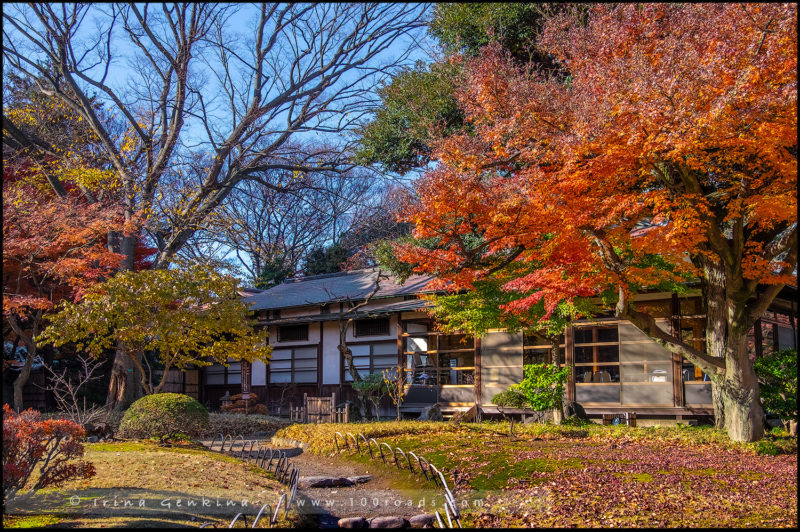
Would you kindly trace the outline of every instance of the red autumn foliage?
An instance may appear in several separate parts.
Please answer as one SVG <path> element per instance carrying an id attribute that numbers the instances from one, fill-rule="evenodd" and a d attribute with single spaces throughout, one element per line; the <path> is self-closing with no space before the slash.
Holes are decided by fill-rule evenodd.
<path id="1" fill-rule="evenodd" d="M 21 317 L 30 316 L 34 310 L 48 310 L 64 299 L 77 299 L 85 288 L 104 279 L 120 266 L 121 255 L 107 251 L 106 242 L 107 231 L 118 224 L 118 212 L 100 204 L 88 204 L 73 196 L 62 198 L 28 186 L 3 182 L 3 300 L 4 314 L 14 313 Z"/>
<path id="2" fill-rule="evenodd" d="M 507 311 L 524 311 L 543 299 L 547 319 L 559 302 L 593 294 L 616 295 L 616 317 L 629 320 L 663 346 L 700 367 L 719 386 L 718 417 L 735 440 L 752 441 L 763 434 L 757 380 L 746 351 L 746 335 L 786 284 L 797 284 L 797 6 L 793 4 L 606 4 L 594 6 L 585 21 L 562 14 L 548 21 L 537 43 L 570 72 L 569 80 L 517 65 L 495 44 L 466 65 L 467 81 L 457 96 L 473 131 L 441 139 L 434 150 L 440 164 L 416 183 L 417 200 L 410 205 L 404 219 L 415 224 L 414 236 L 436 246 L 398 246 L 397 257 L 450 283 L 454 289 L 469 289 L 473 281 L 501 271 L 505 289 L 527 295 L 507 305 Z M 703 282 L 707 302 L 706 352 L 693 348 L 676 335 L 659 330 L 654 317 L 636 308 L 633 298 L 642 288 L 679 283 L 692 278 Z"/>
<path id="3" fill-rule="evenodd" d="M 74 460 L 84 456 L 84 449 L 81 441 L 85 435 L 84 428 L 70 421 L 57 419 L 42 420 L 39 412 L 29 409 L 18 415 L 6 404 L 3 408 L 3 446 L 2 455 L 4 504 L 14 497 L 27 483 L 35 468 L 39 466 L 39 477 L 31 488 L 30 493 L 48 486 L 58 486 L 71 479 L 90 478 L 95 475 L 95 467 L 90 463 Z"/>
<path id="4" fill-rule="evenodd" d="M 404 219 L 414 222 L 417 238 L 441 238 L 441 245 L 432 250 L 409 246 L 399 248 L 400 257 L 419 264 L 421 270 L 443 274 L 460 289 L 485 274 L 489 267 L 474 267 L 476 255 L 499 260 L 518 246 L 525 249 L 518 262 L 536 261 L 534 270 L 506 285 L 509 290 L 539 290 L 536 295 L 513 303 L 521 311 L 544 297 L 551 311 L 559 300 L 619 286 L 651 285 L 682 273 L 699 274 L 694 265 L 685 260 L 686 255 L 719 255 L 727 224 L 742 234 L 726 259 L 748 286 L 794 282 L 793 265 L 780 257 L 796 218 L 797 58 L 796 5 L 683 4 L 596 6 L 585 28 L 563 16 L 549 22 L 539 43 L 570 69 L 571 84 L 514 65 L 496 45 L 468 65 L 468 84 L 460 89 L 459 100 L 475 131 L 439 140 L 436 153 L 440 165 L 416 184 L 418 201 L 410 207 Z M 673 276 L 640 259 L 655 252 L 676 267 Z M 627 251 L 622 264 L 611 265 L 603 248 Z M 476 252 L 467 238 L 478 235 L 485 244 Z M 643 221 L 651 225 L 649 232 L 635 231 Z"/>

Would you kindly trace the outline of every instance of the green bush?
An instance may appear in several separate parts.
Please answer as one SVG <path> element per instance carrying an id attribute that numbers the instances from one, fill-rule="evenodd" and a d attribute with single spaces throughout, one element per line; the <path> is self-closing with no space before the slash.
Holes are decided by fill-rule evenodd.
<path id="1" fill-rule="evenodd" d="M 126 438 L 158 438 L 162 441 L 173 438 L 179 434 L 195 437 L 205 434 L 209 429 L 209 413 L 199 402 L 188 396 L 174 393 L 161 393 L 148 395 L 134 402 L 126 412 L 120 424 L 119 435 Z"/>
<path id="2" fill-rule="evenodd" d="M 524 379 L 516 387 L 518 391 L 524 395 L 533 409 L 539 411 L 549 410 L 561 407 L 564 388 L 570 369 L 569 367 L 559 368 L 549 364 L 532 364 L 524 366 Z"/>
<path id="3" fill-rule="evenodd" d="M 491 402 L 501 408 L 513 408 L 518 409 L 527 408 L 529 405 L 526 397 L 513 386 L 497 394 L 492 398 Z"/>
<path id="4" fill-rule="evenodd" d="M 761 398 L 764 410 L 786 421 L 791 420 L 797 420 L 797 386 L 798 374 L 797 349 L 783 349 L 757 359 L 754 364 L 754 368 L 759 380 Z"/>

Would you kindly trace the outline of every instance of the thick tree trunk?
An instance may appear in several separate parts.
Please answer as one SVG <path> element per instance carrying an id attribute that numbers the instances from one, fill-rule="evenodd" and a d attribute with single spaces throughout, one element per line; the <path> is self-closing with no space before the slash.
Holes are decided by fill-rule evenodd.
<path id="1" fill-rule="evenodd" d="M 703 263 L 706 284 L 705 288 L 707 307 L 706 339 L 707 353 L 725 359 L 725 371 L 710 376 L 712 383 L 712 399 L 715 411 L 715 424 L 718 429 L 725 430 L 729 437 L 736 441 L 755 441 L 763 436 L 764 413 L 760 403 L 759 387 L 753 364 L 747 354 L 747 336 L 749 328 L 747 324 L 746 301 L 738 301 L 731 295 L 732 287 L 725 282 L 732 277 L 726 274 L 723 264 L 704 258 Z"/>
<path id="2" fill-rule="evenodd" d="M 17 412 L 21 412 L 24 408 L 23 393 L 23 388 L 29 379 L 33 361 L 37 353 L 37 347 L 34 338 L 38 335 L 43 311 L 39 310 L 32 319 L 33 319 L 32 331 L 30 335 L 25 332 L 18 318 L 14 315 L 9 315 L 7 319 L 10 326 L 19 339 L 25 346 L 27 350 L 26 360 L 19 374 L 15 380 L 13 386 L 13 394 L 14 408 Z"/>
<path id="3" fill-rule="evenodd" d="M 141 384 L 137 370 L 134 361 L 128 353 L 126 348 L 122 344 L 118 344 L 112 369 L 106 404 L 111 410 L 120 411 L 127 409 L 135 400 L 142 396 Z"/>
<path id="4" fill-rule="evenodd" d="M 739 330 L 729 334 L 728 339 L 725 377 L 719 380 L 718 393 L 724 409 L 724 427 L 731 440 L 747 442 L 756 441 L 764 435 L 764 413 L 760 403 L 759 386 L 752 362 L 748 356 L 747 350 L 746 335 Z"/>
<path id="5" fill-rule="evenodd" d="M 36 355 L 35 345 L 32 350 L 29 346 L 25 362 L 19 374 L 14 381 L 13 386 L 14 409 L 18 412 L 22 412 L 24 407 L 23 398 L 23 389 L 30 376 L 33 361 Z"/>
<path id="6" fill-rule="evenodd" d="M 106 401 L 106 405 L 112 410 L 119 411 L 127 409 L 130 404 L 143 395 L 142 385 L 133 360 L 124 345 L 118 343 L 115 353 Z M 108 249 L 124 255 L 121 271 L 133 271 L 134 267 L 136 236 L 124 236 L 118 232 L 109 232 L 108 241 Z"/>
<path id="7" fill-rule="evenodd" d="M 706 257 L 702 257 L 705 276 L 704 297 L 706 304 L 706 351 L 709 355 L 721 358 L 725 356 L 725 351 L 727 330 L 726 287 L 724 266 Z M 712 400 L 714 407 L 715 425 L 718 430 L 725 430 L 725 407 L 720 392 L 720 385 L 713 375 L 709 375 L 712 381 Z"/>

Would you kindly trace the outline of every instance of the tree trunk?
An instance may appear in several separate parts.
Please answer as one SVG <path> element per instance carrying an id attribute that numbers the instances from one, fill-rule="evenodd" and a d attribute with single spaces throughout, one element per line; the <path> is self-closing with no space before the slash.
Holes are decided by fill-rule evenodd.
<path id="1" fill-rule="evenodd" d="M 717 387 L 720 400 L 724 409 L 724 428 L 732 440 L 745 442 L 756 441 L 764 435 L 764 414 L 760 401 L 759 386 L 752 362 L 748 357 L 747 348 L 747 334 L 737 327 L 730 327 L 728 337 L 725 376 L 720 379 Z"/>
<path id="2" fill-rule="evenodd" d="M 705 282 L 703 287 L 706 305 L 706 353 L 716 357 L 725 357 L 726 336 L 727 330 L 726 287 L 724 265 L 713 261 L 708 257 L 701 258 L 705 275 Z M 709 375 L 712 381 L 712 402 L 714 407 L 715 425 L 718 430 L 725 430 L 725 406 L 720 393 L 720 385 L 713 375 Z"/>
<path id="3" fill-rule="evenodd" d="M 142 396 L 140 379 L 137 378 L 137 372 L 134 361 L 128 353 L 126 347 L 119 342 L 115 355 L 108 392 L 106 404 L 111 410 L 120 411 L 127 409 L 135 400 Z"/>
<path id="4" fill-rule="evenodd" d="M 557 370 L 560 369 L 560 351 L 559 337 L 550 337 L 551 347 L 551 361 L 553 365 Z M 563 399 L 564 395 L 562 392 L 562 395 L 559 406 L 553 409 L 552 413 L 553 423 L 558 426 L 562 423 L 564 416 L 564 408 Z"/>
<path id="5" fill-rule="evenodd" d="M 12 314 L 8 315 L 7 319 L 9 324 L 19 340 L 26 346 L 27 353 L 24 365 L 14 382 L 13 387 L 13 394 L 14 408 L 17 412 L 21 412 L 24 407 L 23 400 L 23 388 L 29 378 L 33 362 L 37 352 L 37 347 L 34 338 L 39 334 L 39 324 L 41 323 L 42 311 L 38 310 L 33 319 L 32 331 L 30 335 L 26 334 L 16 316 Z"/>
<path id="6" fill-rule="evenodd" d="M 22 412 L 24 407 L 23 400 L 23 389 L 29 378 L 31 371 L 33 361 L 36 355 L 36 350 L 34 345 L 33 348 L 28 347 L 28 353 L 24 365 L 16 379 L 15 378 L 13 386 L 14 408 L 17 412 Z"/>
<path id="7" fill-rule="evenodd" d="M 106 404 L 112 410 L 119 411 L 127 409 L 130 404 L 140 397 L 144 395 L 140 379 L 137 375 L 134 362 L 126 347 L 122 343 L 118 343 L 115 353 L 111 376 L 107 395 Z M 133 271 L 134 267 L 136 237 L 124 235 L 111 231 L 108 238 L 108 250 L 125 255 L 120 271 Z M 132 356 L 140 356 L 138 353 Z"/>

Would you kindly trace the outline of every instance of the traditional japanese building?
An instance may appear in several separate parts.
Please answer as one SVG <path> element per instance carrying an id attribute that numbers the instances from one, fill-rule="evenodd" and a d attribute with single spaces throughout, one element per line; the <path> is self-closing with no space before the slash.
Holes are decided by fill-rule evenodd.
<path id="1" fill-rule="evenodd" d="M 352 397 L 351 378 L 339 350 L 341 318 L 354 318 L 346 330 L 346 341 L 361 376 L 375 372 L 403 370 L 406 374 L 405 399 L 401 410 L 411 416 L 436 402 L 446 414 L 478 405 L 483 414 L 498 413 L 491 397 L 523 379 L 523 364 L 550 362 L 551 342 L 533 334 L 492 331 L 478 338 L 467 334 L 442 334 L 424 310 L 428 302 L 421 298 L 431 277 L 414 275 L 401 285 L 392 280 L 382 280 L 376 292 L 376 270 L 355 271 L 291 279 L 269 290 L 245 296 L 261 326 L 269 328 L 269 342 L 273 349 L 271 363 L 215 365 L 201 369 L 201 400 L 214 410 L 225 393 L 252 392 L 276 414 L 302 402 L 303 395 L 328 396 L 335 392 L 340 402 Z M 673 418 L 707 416 L 712 414 L 710 382 L 700 369 L 659 346 L 629 322 L 608 316 L 591 320 L 579 320 L 566 327 L 560 341 L 560 360 L 573 368 L 567 387 L 568 398 L 581 404 L 588 414 L 636 412 L 638 418 Z M 642 293 L 636 299 L 637 306 L 647 309 L 667 331 L 678 332 L 697 349 L 704 349 L 704 317 L 700 291 L 691 289 L 680 295 L 663 292 Z M 753 331 L 751 346 L 753 358 L 767 350 L 797 346 L 796 309 L 796 288 L 785 288 Z M 385 415 L 393 415 L 394 408 L 386 402 Z M 354 312 L 349 310 L 369 297 L 369 301 Z"/>

